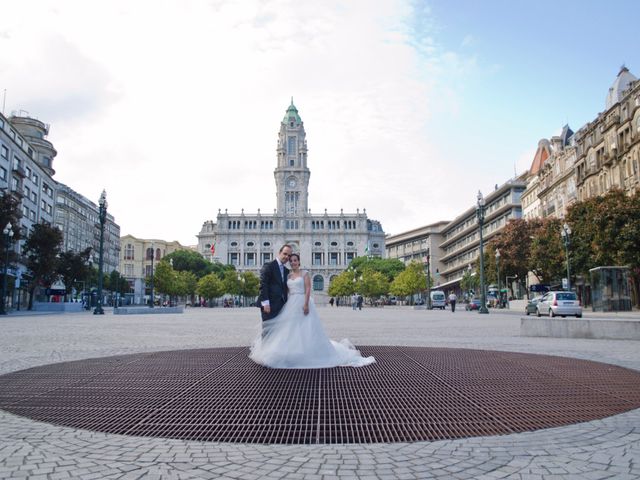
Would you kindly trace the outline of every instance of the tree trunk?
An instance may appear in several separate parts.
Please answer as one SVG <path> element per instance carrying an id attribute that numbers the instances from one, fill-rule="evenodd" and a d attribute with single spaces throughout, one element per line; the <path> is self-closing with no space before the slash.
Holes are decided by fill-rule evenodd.
<path id="1" fill-rule="evenodd" d="M 29 292 L 28 309 L 28 310 L 32 310 L 33 306 L 33 300 L 34 292 L 36 288 L 36 286 L 32 286 L 34 287 L 29 287 L 28 294 Z"/>
<path id="2" fill-rule="evenodd" d="M 636 308 L 640 308 L 640 275 L 632 274 L 631 277 L 632 299 L 632 303 L 635 303 Z"/>

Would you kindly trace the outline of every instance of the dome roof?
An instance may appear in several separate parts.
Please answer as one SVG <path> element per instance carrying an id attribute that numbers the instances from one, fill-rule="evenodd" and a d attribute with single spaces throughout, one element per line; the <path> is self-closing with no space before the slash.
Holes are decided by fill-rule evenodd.
<path id="1" fill-rule="evenodd" d="M 628 89 L 630 84 L 638 79 L 634 75 L 630 73 L 628 69 L 623 65 L 607 95 L 606 102 L 606 108 L 607 110 L 620 101 L 622 97 L 622 92 Z"/>
<path id="2" fill-rule="evenodd" d="M 297 123 L 301 123 L 302 121 L 298 113 L 298 111 L 293 102 L 293 98 L 291 98 L 291 103 L 287 110 L 283 120 L 283 123 L 288 123 L 291 121 L 293 121 Z"/>

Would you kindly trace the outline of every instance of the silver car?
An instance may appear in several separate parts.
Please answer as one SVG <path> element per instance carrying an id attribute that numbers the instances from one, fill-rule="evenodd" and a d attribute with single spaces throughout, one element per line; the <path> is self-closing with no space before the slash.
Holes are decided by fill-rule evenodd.
<path id="1" fill-rule="evenodd" d="M 536 308 L 537 316 L 539 317 L 543 314 L 552 317 L 558 316 L 565 317 L 568 315 L 575 316 L 578 318 L 582 318 L 582 308 L 575 292 L 559 291 L 550 291 L 543 296 L 539 301 Z"/>
<path id="2" fill-rule="evenodd" d="M 525 311 L 526 315 L 535 314 L 537 313 L 537 307 L 538 303 L 542 298 L 542 296 L 537 296 L 531 299 L 530 299 L 525 307 Z"/>

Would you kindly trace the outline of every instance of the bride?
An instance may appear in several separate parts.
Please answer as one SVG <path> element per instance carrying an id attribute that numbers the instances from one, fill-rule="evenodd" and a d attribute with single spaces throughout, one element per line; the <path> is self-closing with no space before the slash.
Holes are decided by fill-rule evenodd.
<path id="1" fill-rule="evenodd" d="M 363 357 L 347 339 L 337 342 L 329 339 L 324 330 L 311 297 L 311 283 L 308 272 L 300 270 L 300 258 L 298 254 L 292 254 L 289 260 L 292 269 L 287 281 L 288 299 L 277 317 L 263 322 L 263 333 L 252 345 L 250 357 L 255 362 L 271 368 L 327 368 L 339 366 L 351 366 L 356 367 L 368 365 L 375 362 L 374 357 Z"/>

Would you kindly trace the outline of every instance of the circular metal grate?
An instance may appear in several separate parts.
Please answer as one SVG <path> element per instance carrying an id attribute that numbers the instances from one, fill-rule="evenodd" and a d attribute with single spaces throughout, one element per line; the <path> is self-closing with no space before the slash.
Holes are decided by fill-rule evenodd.
<path id="1" fill-rule="evenodd" d="M 238 347 L 138 354 L 53 364 L 0 376 L 0 408 L 39 421 L 109 433 L 210 441 L 252 443 L 313 444 L 396 442 L 445 439 L 512 433 L 565 425 L 605 417 L 640 407 L 640 374 L 622 367 L 561 357 L 477 350 L 403 347 L 360 347 L 363 355 L 375 355 L 377 363 L 367 367 L 308 370 L 272 370 L 257 365 L 247 358 L 248 348 Z"/>

